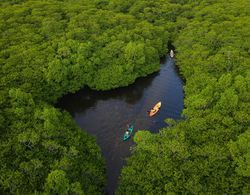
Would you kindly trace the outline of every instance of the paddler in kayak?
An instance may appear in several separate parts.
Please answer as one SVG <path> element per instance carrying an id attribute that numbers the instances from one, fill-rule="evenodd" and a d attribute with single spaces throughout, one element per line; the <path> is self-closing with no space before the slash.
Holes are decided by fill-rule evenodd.
<path id="1" fill-rule="evenodd" d="M 153 108 L 152 107 L 150 111 L 148 111 L 148 114 L 151 118 L 153 116 L 160 110 L 161 106 L 161 102 L 158 102 Z"/>
<path id="2" fill-rule="evenodd" d="M 127 134 L 125 135 L 129 135 L 129 133 L 130 133 L 128 129 L 127 129 L 125 133 Z"/>
<path id="3" fill-rule="evenodd" d="M 129 127 L 130 129 L 130 125 L 128 124 L 127 123 L 127 128 L 125 134 L 128 135 L 130 134 Z"/>
<path id="4" fill-rule="evenodd" d="M 127 128 L 124 134 L 123 139 L 124 141 L 128 139 L 131 135 L 133 131 L 133 127 L 134 129 L 133 125 L 127 125 Z"/>

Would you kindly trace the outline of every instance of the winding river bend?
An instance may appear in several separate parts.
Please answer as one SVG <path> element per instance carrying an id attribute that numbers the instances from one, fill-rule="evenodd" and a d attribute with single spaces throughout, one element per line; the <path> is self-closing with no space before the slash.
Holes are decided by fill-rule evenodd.
<path id="1" fill-rule="evenodd" d="M 99 92 L 88 89 L 83 89 L 74 94 L 69 94 L 60 99 L 57 105 L 57 107 L 64 109 L 71 113 L 76 122 L 79 126 L 90 134 L 95 136 L 105 158 L 107 166 L 107 174 L 108 180 L 106 189 L 108 194 L 113 194 L 117 186 L 118 178 L 122 167 L 125 163 L 125 159 L 130 155 L 130 149 L 133 144 L 132 139 L 128 140 L 125 143 L 122 139 L 127 124 L 130 123 L 134 124 L 135 128 L 134 134 L 138 129 L 143 130 L 149 130 L 153 132 L 158 132 L 160 128 L 167 126 L 167 124 L 163 121 L 167 118 L 180 119 L 183 108 L 183 100 L 184 96 L 183 91 L 183 83 L 175 66 L 174 58 L 167 58 L 161 65 L 160 71 L 144 78 L 137 79 L 135 83 L 127 87 L 121 88 L 114 90 L 103 92 Z M 147 115 L 147 111 L 158 101 L 162 101 L 162 107 L 158 114 L 150 119 Z"/>

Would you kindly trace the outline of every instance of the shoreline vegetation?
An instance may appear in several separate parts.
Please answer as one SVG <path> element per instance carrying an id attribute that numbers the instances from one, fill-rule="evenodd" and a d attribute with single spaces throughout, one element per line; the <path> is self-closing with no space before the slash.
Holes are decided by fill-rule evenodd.
<path id="1" fill-rule="evenodd" d="M 156 194 L 176 193 L 199 194 L 250 194 L 249 176 L 250 178 L 249 159 L 250 152 L 249 107 L 250 88 L 249 49 L 250 21 L 248 1 L 199 1 L 183 4 L 182 8 L 186 7 L 186 11 L 179 13 L 176 19 L 175 32 L 171 35 L 176 52 L 177 64 L 181 74 L 185 79 L 185 107 L 183 114 L 186 119 L 177 123 L 171 119 L 166 120 L 171 126 L 161 129 L 159 134 L 152 134 L 147 131 L 139 131 L 134 138 L 136 145 L 131 156 L 127 162 L 127 166 L 122 169 L 120 184 L 116 194 L 130 194 L 134 192 L 141 194 L 149 193 Z"/>
<path id="2" fill-rule="evenodd" d="M 249 120 L 249 101 L 250 69 L 249 46 L 250 28 L 249 4 L 247 0 L 192 1 L 158 0 L 92 0 L 66 0 L 62 1 L 54 0 L 41 1 L 19 0 L 3 0 L 0 4 L 1 53 L 0 88 L 0 193 L 23 194 L 41 193 L 56 194 L 103 194 L 105 183 L 105 163 L 95 139 L 77 127 L 69 114 L 52 107 L 57 99 L 65 94 L 75 92 L 85 86 L 98 90 L 107 90 L 129 85 L 138 78 L 159 70 L 161 57 L 166 54 L 166 43 L 172 42 L 176 52 L 177 64 L 181 74 L 185 79 L 185 108 L 183 112 L 186 120 L 177 123 L 170 119 L 166 119 L 171 126 L 162 129 L 159 134 L 151 134 L 148 130 L 136 133 L 134 140 L 137 144 L 121 174 L 120 184 L 116 194 L 147 193 L 157 194 L 174 193 L 186 193 L 197 194 L 201 193 L 222 194 L 234 193 L 245 194 L 250 193 L 249 146 L 250 141 Z"/>

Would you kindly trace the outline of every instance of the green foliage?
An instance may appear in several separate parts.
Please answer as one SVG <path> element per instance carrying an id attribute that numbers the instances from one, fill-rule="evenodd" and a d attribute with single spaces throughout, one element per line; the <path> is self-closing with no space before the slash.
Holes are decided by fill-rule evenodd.
<path id="1" fill-rule="evenodd" d="M 57 110 L 47 104 L 54 102 L 65 93 L 74 92 L 85 86 L 95 89 L 104 90 L 130 85 L 138 78 L 159 70 L 159 58 L 165 54 L 165 48 L 169 35 L 164 27 L 150 23 L 129 13 L 124 13 L 117 11 L 116 5 L 108 1 L 93 0 L 59 1 L 55 0 L 45 1 L 18 0 L 8 1 L 3 0 L 0 4 L 0 60 L 1 64 L 0 71 L 0 144 L 0 191 L 5 193 L 24 194 L 38 193 L 53 194 L 97 194 L 103 192 L 104 180 L 104 164 L 98 148 L 95 144 L 95 140 L 78 129 L 67 114 Z M 128 3 L 120 6 L 129 6 L 129 1 Z"/>
<path id="2" fill-rule="evenodd" d="M 56 170 L 52 172 L 48 175 L 47 181 L 46 179 L 46 183 L 45 190 L 46 188 L 46 193 L 51 194 L 68 194 L 69 192 L 69 181 L 66 177 L 66 175 L 64 171 L 60 170 Z"/>
<path id="3" fill-rule="evenodd" d="M 10 126 L 11 131 L 6 134 L 2 140 L 0 146 L 0 160 L 1 158 L 0 173 L 1 176 L 0 183 L 1 188 L 7 192 L 24 194 L 28 194 L 36 192 L 45 192 L 49 194 L 72 192 L 76 190 L 83 193 L 91 194 L 102 193 L 104 182 L 104 163 L 98 147 L 92 143 L 96 140 L 84 133 L 76 126 L 67 113 L 61 113 L 56 109 L 45 104 L 36 106 L 30 94 L 25 93 L 19 90 L 10 90 L 11 106 L 8 113 L 13 117 Z"/>
<path id="4" fill-rule="evenodd" d="M 158 70 L 160 57 L 165 54 L 167 44 L 171 39 L 176 49 L 177 63 L 181 73 L 185 79 L 185 108 L 183 112 L 186 121 L 176 122 L 170 119 L 166 120 L 171 126 L 162 129 L 159 134 L 153 135 L 147 131 L 138 132 L 135 137 L 136 146 L 127 166 L 122 170 L 120 185 L 117 194 L 137 194 L 174 194 L 178 193 L 191 194 L 249 194 L 249 119 L 250 101 L 249 43 L 248 39 L 250 35 L 249 4 L 247 0 L 214 1 L 168 0 L 130 0 L 126 1 L 118 0 L 61 0 L 38 1 L 24 0 L 5 0 L 0 2 L 0 64 L 0 183 L 0 193 L 25 194 L 39 193 L 52 194 L 98 194 L 103 192 L 104 180 L 104 165 L 98 147 L 94 144 L 95 140 L 77 128 L 68 114 L 60 111 L 49 105 L 65 93 L 74 92 L 85 86 L 100 90 L 105 90 L 130 85 L 138 77 L 144 76 Z"/>
<path id="5" fill-rule="evenodd" d="M 186 120 L 181 122 L 175 122 L 170 119 L 165 120 L 172 125 L 162 129 L 159 134 L 151 134 L 145 131 L 137 133 L 134 139 L 137 145 L 133 150 L 133 155 L 129 159 L 127 165 L 122 171 L 120 184 L 117 194 L 130 194 L 134 192 L 141 194 L 163 194 L 172 193 L 177 194 L 181 193 L 188 194 L 250 194 L 249 175 L 249 168 L 250 164 L 249 157 L 249 99 L 250 95 L 249 68 L 249 56 L 248 52 L 250 48 L 245 38 L 249 36 L 250 29 L 249 22 L 249 5 L 246 0 L 236 1 L 200 1 L 196 4 L 189 1 L 182 2 L 183 6 L 192 5 L 182 13 L 177 16 L 176 31 L 171 36 L 174 40 L 174 44 L 176 48 L 177 63 L 181 73 L 186 80 L 185 87 L 185 108 L 183 112 Z M 142 10 L 138 10 L 137 15 L 141 14 Z"/>
<path id="6" fill-rule="evenodd" d="M 73 2 L 69 1 L 26 1 L 21 4 L 16 5 L 8 4 L 1 7 L 1 53 L 2 71 L 0 72 L 1 82 L 6 88 L 15 87 L 20 87 L 23 91 L 31 93 L 37 99 L 49 101 L 54 101 L 63 94 L 69 92 L 73 92 L 86 85 L 92 88 L 105 90 L 121 86 L 125 86 L 134 82 L 135 78 L 151 73 L 159 69 L 159 57 L 165 53 L 165 46 L 168 36 L 164 28 L 149 23 L 143 20 L 136 19 L 133 15 L 118 13 L 108 10 L 95 8 L 96 2 L 82 1 Z M 136 48 L 130 51 L 139 58 L 128 59 L 126 53 L 130 44 L 136 44 Z M 106 83 L 107 79 L 99 79 L 100 74 L 112 82 Z M 118 73 L 117 78 L 110 75 L 116 75 L 116 70 Z M 82 6 L 83 2 L 87 6 Z M 112 67 L 107 71 L 108 67 Z"/>

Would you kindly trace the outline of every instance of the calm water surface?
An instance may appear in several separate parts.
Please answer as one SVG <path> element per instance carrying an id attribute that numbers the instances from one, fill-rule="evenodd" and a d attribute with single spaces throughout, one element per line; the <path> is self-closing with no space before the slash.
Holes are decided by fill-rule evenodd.
<path id="1" fill-rule="evenodd" d="M 135 83 L 127 87 L 105 92 L 99 92 L 88 89 L 83 89 L 74 94 L 69 94 L 60 99 L 57 106 L 70 112 L 78 125 L 90 134 L 95 136 L 105 158 L 107 166 L 107 174 L 108 180 L 106 189 L 108 194 L 113 194 L 117 186 L 118 178 L 122 167 L 125 163 L 125 159 L 130 155 L 130 149 L 134 144 L 131 138 L 125 142 L 122 139 L 127 124 L 130 123 L 134 124 L 135 130 L 132 135 L 139 129 L 142 130 L 149 130 L 154 133 L 159 131 L 159 129 L 168 125 L 163 121 L 167 118 L 180 119 L 183 108 L 183 100 L 184 96 L 183 91 L 183 83 L 175 66 L 174 59 L 168 58 L 161 65 L 160 71 L 144 78 L 137 79 Z M 147 112 L 158 101 L 162 101 L 162 107 L 158 114 L 151 118 L 148 117 Z"/>

